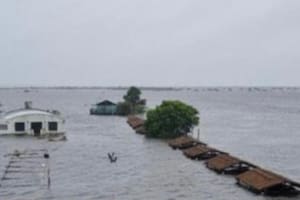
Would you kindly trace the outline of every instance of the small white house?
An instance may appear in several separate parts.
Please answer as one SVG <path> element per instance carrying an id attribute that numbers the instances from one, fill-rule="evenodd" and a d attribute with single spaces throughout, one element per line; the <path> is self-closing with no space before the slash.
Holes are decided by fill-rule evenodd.
<path id="1" fill-rule="evenodd" d="M 25 101 L 25 108 L 12 111 L 3 114 L 0 118 L 0 135 L 7 135 L 11 134 L 18 135 L 27 135 L 40 136 L 49 134 L 50 135 L 62 134 L 65 132 L 64 127 L 65 121 L 58 112 L 53 112 L 44 110 L 36 109 L 31 108 L 31 104 Z"/>

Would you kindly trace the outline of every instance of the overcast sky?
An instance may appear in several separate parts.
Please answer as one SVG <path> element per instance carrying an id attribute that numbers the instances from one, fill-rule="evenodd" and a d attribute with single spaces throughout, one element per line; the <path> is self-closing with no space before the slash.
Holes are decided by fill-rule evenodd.
<path id="1" fill-rule="evenodd" d="M 126 0 L 0 0 L 0 67 L 1 71 L 0 86 L 108 86 L 127 86 L 131 85 L 146 86 L 245 86 L 249 85 L 268 86 L 300 86 L 300 0 L 294 0 Z"/>

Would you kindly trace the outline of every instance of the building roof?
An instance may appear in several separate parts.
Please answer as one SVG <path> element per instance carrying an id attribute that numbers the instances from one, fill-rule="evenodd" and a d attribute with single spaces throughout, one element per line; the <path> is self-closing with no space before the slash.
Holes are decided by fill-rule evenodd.
<path id="1" fill-rule="evenodd" d="M 43 110 L 37 109 L 17 109 L 19 110 L 15 110 L 5 113 L 2 117 L 2 119 L 7 120 L 9 120 L 14 118 L 23 116 L 28 115 L 41 115 L 54 116 L 59 117 L 59 115 L 57 115 L 51 112 Z"/>
<path id="2" fill-rule="evenodd" d="M 168 145 L 174 149 L 186 149 L 192 147 L 196 145 L 206 145 L 206 144 L 200 141 L 195 139 L 192 137 L 187 135 L 183 135 L 183 136 L 178 137 L 174 139 L 168 141 Z"/>
<path id="3" fill-rule="evenodd" d="M 246 172 L 237 176 L 238 181 L 244 185 L 246 185 L 258 191 L 262 191 L 271 187 L 284 183 L 286 180 L 282 177 L 273 173 L 267 171 L 262 169 L 256 168 L 257 169 L 253 169 Z"/>
<path id="4" fill-rule="evenodd" d="M 189 157 L 193 157 L 201 155 L 209 152 L 213 152 L 215 151 L 219 152 L 219 151 L 213 148 L 203 145 L 199 144 L 201 145 L 197 145 L 193 147 L 187 149 L 183 151 L 184 154 Z"/>
<path id="5" fill-rule="evenodd" d="M 169 146 L 178 148 L 179 147 L 188 143 L 193 143 L 198 141 L 193 138 L 189 136 L 185 135 L 182 136 L 181 136 L 171 140 L 168 142 Z"/>
<path id="6" fill-rule="evenodd" d="M 105 106 L 116 105 L 116 104 L 108 100 L 105 100 L 96 104 L 98 106 Z"/>
<path id="7" fill-rule="evenodd" d="M 207 167 L 211 169 L 218 170 L 223 170 L 227 168 L 232 166 L 241 162 L 238 158 L 233 157 L 227 154 L 221 154 L 207 161 Z"/>
<path id="8" fill-rule="evenodd" d="M 130 126 L 134 129 L 138 128 L 139 127 L 144 125 L 145 121 L 145 120 L 135 116 L 129 116 L 127 121 Z"/>

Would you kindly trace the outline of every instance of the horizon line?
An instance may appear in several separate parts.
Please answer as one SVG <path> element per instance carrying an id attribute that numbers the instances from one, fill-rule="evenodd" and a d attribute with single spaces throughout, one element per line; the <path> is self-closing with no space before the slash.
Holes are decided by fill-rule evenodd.
<path id="1" fill-rule="evenodd" d="M 127 86 L 129 85 L 119 86 L 97 86 L 93 85 L 89 86 L 71 85 L 60 85 L 58 86 L 0 86 L 0 89 L 73 89 L 81 89 L 79 88 L 86 89 L 125 89 L 133 86 L 135 87 L 147 89 L 148 88 L 175 88 L 225 88 L 300 88 L 300 86 L 282 85 L 268 85 L 264 86 L 260 85 L 244 85 L 232 86 L 228 85 L 222 86 L 208 86 L 210 85 L 204 86 L 187 86 L 189 85 L 183 86 L 141 86 L 135 85 Z"/>

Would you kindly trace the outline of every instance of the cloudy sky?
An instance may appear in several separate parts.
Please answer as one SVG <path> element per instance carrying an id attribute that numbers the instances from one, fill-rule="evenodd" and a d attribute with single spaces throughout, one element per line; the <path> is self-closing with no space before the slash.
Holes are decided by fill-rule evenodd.
<path id="1" fill-rule="evenodd" d="M 300 84 L 300 0 L 150 0 L 84 0 L 0 0 L 0 67 L 1 71 L 0 86 L 108 86 L 126 86 L 130 85 L 147 86 L 266 86 L 296 86 Z"/>

